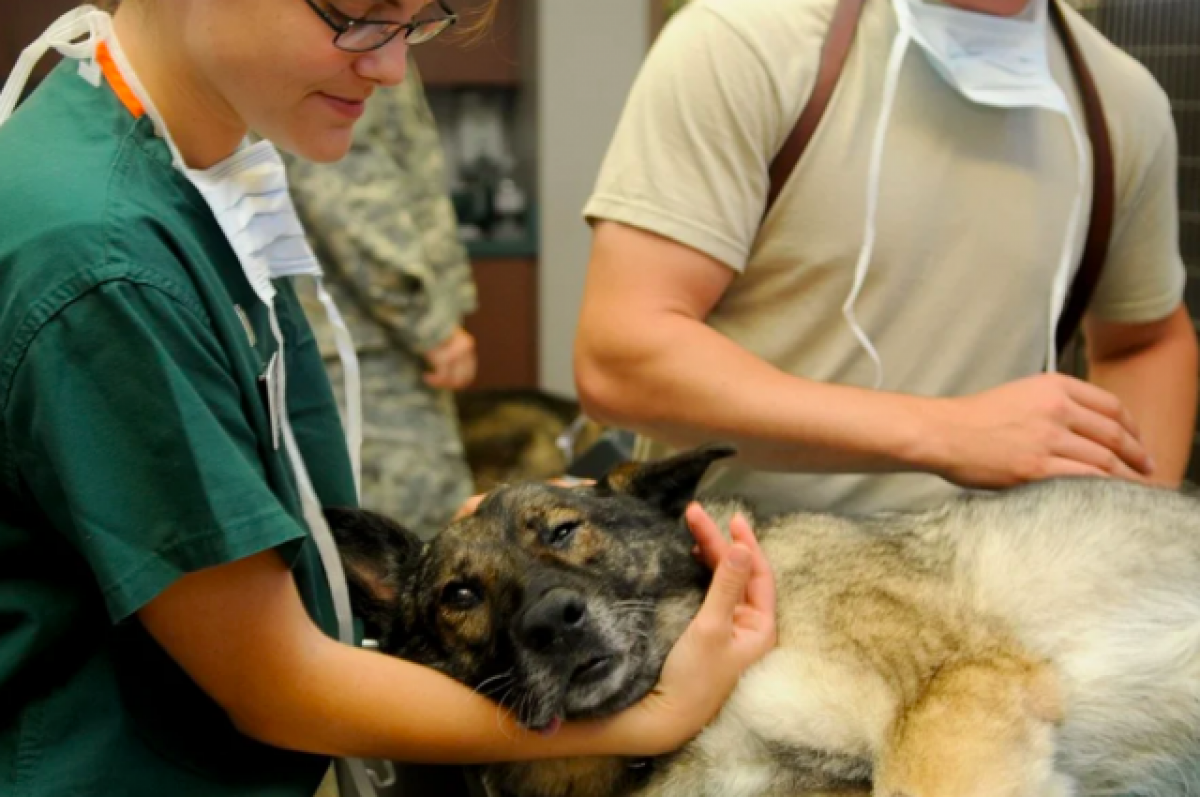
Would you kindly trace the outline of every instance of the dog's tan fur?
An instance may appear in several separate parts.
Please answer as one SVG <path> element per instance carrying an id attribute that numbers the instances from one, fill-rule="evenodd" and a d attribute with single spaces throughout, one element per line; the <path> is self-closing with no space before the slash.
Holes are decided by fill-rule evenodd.
<path id="1" fill-rule="evenodd" d="M 799 513 L 756 520 L 756 529 L 777 576 L 779 646 L 746 674 L 718 717 L 681 752 L 657 761 L 648 779 L 630 778 L 625 761 L 600 759 L 493 767 L 488 779 L 497 791 L 528 797 L 601 797 L 635 792 L 639 797 L 780 797 L 798 794 L 872 792 L 879 797 L 1068 797 L 1072 795 L 1178 796 L 1200 789 L 1200 501 L 1193 497 L 1112 480 L 1058 480 L 995 495 L 963 497 L 935 510 L 858 518 Z M 621 493 L 645 492 L 634 467 L 588 493 L 540 486 L 508 489 L 482 517 L 444 532 L 449 547 L 456 535 L 491 536 L 504 549 L 541 557 L 537 543 L 510 533 L 508 526 L 535 527 L 541 518 L 570 510 L 583 518 L 594 577 L 603 581 L 608 560 L 596 554 L 621 519 Z M 657 600 L 653 634 L 664 650 L 679 635 L 704 594 L 701 588 Z M 706 501 L 710 512 L 725 526 L 738 504 Z M 655 568 L 659 560 L 643 552 L 638 559 Z M 564 564 L 583 567 L 567 550 Z M 506 615 L 495 619 L 501 635 Z"/>
<path id="2" fill-rule="evenodd" d="M 1200 503 L 1193 498 L 1117 482 L 1085 480 L 1049 483 L 993 497 L 965 499 L 930 512 L 876 517 L 866 521 L 802 514 L 779 518 L 763 527 L 764 547 L 780 579 L 780 648 L 748 673 L 719 719 L 690 746 L 682 763 L 643 791 L 647 795 L 790 793 L 752 776 L 758 743 L 767 739 L 799 748 L 834 750 L 872 761 L 874 792 L 882 797 L 1049 797 L 1110 794 L 1182 795 L 1200 787 Z"/>

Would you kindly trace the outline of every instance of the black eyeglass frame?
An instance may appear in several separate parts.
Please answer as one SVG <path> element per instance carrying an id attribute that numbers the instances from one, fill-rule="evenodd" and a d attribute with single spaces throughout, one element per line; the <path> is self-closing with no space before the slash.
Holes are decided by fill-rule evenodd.
<path id="1" fill-rule="evenodd" d="M 336 33 L 332 44 L 346 52 L 363 53 L 379 49 L 391 43 L 402 31 L 407 39 L 420 29 L 433 24 L 439 24 L 443 26 L 428 38 L 412 44 L 414 45 L 425 43 L 435 38 L 457 23 L 458 16 L 445 0 L 435 0 L 444 16 L 431 19 L 414 20 L 407 23 L 363 18 L 354 18 L 343 14 L 347 21 L 341 22 L 332 16 L 314 0 L 305 0 L 306 4 Z M 347 48 L 339 42 L 352 31 L 365 27 L 393 28 L 377 43 L 365 48 Z M 336 7 L 331 5 L 336 12 Z"/>

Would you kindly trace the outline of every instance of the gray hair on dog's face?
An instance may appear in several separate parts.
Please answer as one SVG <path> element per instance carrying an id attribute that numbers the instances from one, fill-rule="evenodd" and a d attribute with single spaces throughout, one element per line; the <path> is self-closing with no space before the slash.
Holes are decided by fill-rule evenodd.
<path id="1" fill-rule="evenodd" d="M 354 516 L 341 516 L 334 525 L 355 595 L 385 651 L 431 666 L 499 701 L 529 728 L 543 729 L 559 720 L 604 716 L 631 705 L 652 689 L 668 651 L 697 609 L 710 574 L 690 553 L 694 542 L 681 516 L 709 464 L 734 453 L 727 447 L 709 447 L 658 462 L 620 466 L 596 485 L 568 488 L 535 482 L 503 487 L 490 494 L 473 515 L 455 522 L 419 552 L 401 530 L 388 535 L 356 532 Z M 406 560 L 377 546 L 401 543 Z"/>

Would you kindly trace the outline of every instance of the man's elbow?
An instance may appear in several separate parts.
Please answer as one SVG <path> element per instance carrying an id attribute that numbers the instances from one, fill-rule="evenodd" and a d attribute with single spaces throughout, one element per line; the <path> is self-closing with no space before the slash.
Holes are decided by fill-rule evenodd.
<path id="1" fill-rule="evenodd" d="M 628 380 L 622 378 L 621 369 L 596 351 L 595 347 L 581 342 L 575 346 L 574 365 L 574 380 L 581 408 L 588 417 L 599 423 L 610 426 L 624 427 L 628 425 L 629 398 L 626 391 L 620 386 Z"/>
<path id="2" fill-rule="evenodd" d="M 608 327 L 600 331 L 582 326 L 574 350 L 574 371 L 575 385 L 582 409 L 588 417 L 602 424 L 625 429 L 640 430 L 655 422 L 658 405 L 655 399 L 663 382 L 665 369 L 658 344 L 641 336 L 625 336 L 620 329 Z M 644 329 L 645 325 L 634 324 L 631 328 Z"/>

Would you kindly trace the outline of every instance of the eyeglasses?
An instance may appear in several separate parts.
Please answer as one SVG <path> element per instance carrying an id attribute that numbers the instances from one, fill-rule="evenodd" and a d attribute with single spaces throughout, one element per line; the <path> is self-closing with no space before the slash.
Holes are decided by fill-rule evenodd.
<path id="1" fill-rule="evenodd" d="M 404 23 L 365 17 L 355 18 L 341 12 L 323 0 L 305 0 L 308 6 L 335 32 L 334 45 L 344 51 L 358 53 L 368 52 L 385 46 L 403 31 L 407 43 L 414 46 L 425 43 L 437 37 L 457 22 L 459 16 L 442 0 L 436 0 L 444 16 L 415 20 Z M 372 7 L 386 4 L 378 3 Z"/>

